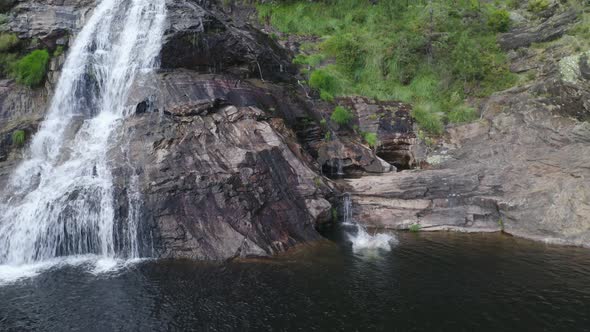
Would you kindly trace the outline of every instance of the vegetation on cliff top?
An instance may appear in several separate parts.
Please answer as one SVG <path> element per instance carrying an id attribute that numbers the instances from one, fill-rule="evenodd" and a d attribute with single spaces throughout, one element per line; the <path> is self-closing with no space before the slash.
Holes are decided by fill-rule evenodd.
<path id="1" fill-rule="evenodd" d="M 317 2 L 301 1 L 281 1 L 258 5 L 259 20 L 285 34 L 321 36 L 320 42 L 302 44 L 302 53 L 294 60 L 308 72 L 310 86 L 320 92 L 322 99 L 330 101 L 335 97 L 345 95 L 361 95 L 384 100 L 396 99 L 416 104 L 414 115 L 422 128 L 434 134 L 441 133 L 445 122 L 465 122 L 475 118 L 476 112 L 463 104 L 468 97 L 485 96 L 513 85 L 517 77 L 509 71 L 505 55 L 496 43 L 496 33 L 509 30 L 510 22 L 508 11 L 510 1 L 498 1 L 491 3 L 475 0 L 391 1 L 342 0 Z"/>

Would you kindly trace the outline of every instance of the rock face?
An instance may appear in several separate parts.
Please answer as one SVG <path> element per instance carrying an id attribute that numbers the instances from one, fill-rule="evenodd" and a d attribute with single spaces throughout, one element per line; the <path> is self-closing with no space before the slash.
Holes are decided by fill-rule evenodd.
<path id="1" fill-rule="evenodd" d="M 377 156 L 399 169 L 410 169 L 416 166 L 416 153 L 417 143 L 416 134 L 414 130 L 414 122 L 410 114 L 410 106 L 401 102 L 389 101 L 375 101 L 360 97 L 351 97 L 343 102 L 356 114 L 359 131 L 366 133 L 373 133 L 377 135 L 377 141 L 376 152 Z"/>
<path id="2" fill-rule="evenodd" d="M 284 50 L 270 38 L 247 24 L 232 20 L 211 8 L 207 9 L 190 0 L 170 1 L 168 5 L 170 26 L 167 31 L 161 56 L 162 69 L 185 68 L 207 73 L 230 73 L 239 78 L 255 78 L 275 80 L 290 80 L 295 69 Z"/>
<path id="3" fill-rule="evenodd" d="M 120 170 L 121 194 L 130 186 L 128 174 L 132 169 L 137 176 L 144 208 L 142 218 L 151 232 L 156 257 L 178 257 L 213 260 L 237 257 L 269 255 L 283 251 L 297 244 L 320 239 L 315 229 L 316 221 L 329 218 L 331 204 L 322 198 L 328 190 L 316 173 L 304 164 L 290 148 L 285 138 L 273 126 L 280 126 L 280 120 L 267 118 L 262 111 L 254 107 L 222 106 L 197 115 L 146 113 L 129 118 L 125 124 L 123 135 L 129 139 L 128 157 L 132 168 Z"/>
<path id="4" fill-rule="evenodd" d="M 134 183 L 129 182 L 135 177 L 143 205 L 142 215 L 144 234 L 150 234 L 154 256 L 216 260 L 238 257 L 271 255 L 305 242 L 320 239 L 314 226 L 331 218 L 331 204 L 324 198 L 331 190 L 309 164 L 312 160 L 297 143 L 294 135 L 285 125 L 282 119 L 271 116 L 260 109 L 273 105 L 262 87 L 256 87 L 245 80 L 236 88 L 237 80 L 224 77 L 205 75 L 190 71 L 161 73 L 151 85 L 159 88 L 152 91 L 146 87 L 136 86 L 132 99 L 136 99 L 138 114 L 127 118 L 121 133 L 122 145 L 127 153 L 121 155 L 118 147 L 113 152 L 113 158 L 120 158 L 114 164 L 120 202 L 126 202 Z M 124 216 L 129 207 L 122 203 L 119 214 Z"/>
<path id="5" fill-rule="evenodd" d="M 8 25 L 8 29 L 24 39 L 38 38 L 47 47 L 52 48 L 56 45 L 66 45 L 70 34 L 75 33 L 83 24 L 88 14 L 94 6 L 96 0 L 37 0 L 35 1 L 26 1 L 20 2 L 11 12 L 11 19 Z"/>

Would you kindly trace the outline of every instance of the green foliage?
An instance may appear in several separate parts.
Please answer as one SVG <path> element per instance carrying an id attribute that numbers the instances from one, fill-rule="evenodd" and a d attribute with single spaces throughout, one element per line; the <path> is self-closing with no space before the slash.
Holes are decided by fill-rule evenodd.
<path id="1" fill-rule="evenodd" d="M 477 114 L 476 110 L 470 107 L 464 105 L 460 105 L 448 113 L 449 122 L 454 123 L 467 123 L 477 119 Z"/>
<path id="2" fill-rule="evenodd" d="M 352 120 L 353 116 L 350 111 L 343 107 L 339 106 L 337 106 L 334 110 L 331 116 L 331 120 L 336 123 L 340 125 L 345 125 L 347 124 Z"/>
<path id="3" fill-rule="evenodd" d="M 383 100 L 399 100 L 416 104 L 430 105 L 436 112 L 417 111 L 419 125 L 428 124 L 427 132 L 440 132 L 447 121 L 463 121 L 469 113 L 464 110 L 451 116 L 450 111 L 457 110 L 467 96 L 481 97 L 509 87 L 516 82 L 516 76 L 509 71 L 505 54 L 497 44 L 496 33 L 508 30 L 510 26 L 509 12 L 505 9 L 519 4 L 514 0 L 481 1 L 477 0 L 397 1 L 378 1 L 372 4 L 367 0 L 333 0 L 317 1 L 289 0 L 275 1 L 257 5 L 259 17 L 262 23 L 271 25 L 283 34 L 312 35 L 318 37 L 316 44 L 307 42 L 299 48 L 306 54 L 295 57 L 294 62 L 304 66 L 311 71 L 309 85 L 318 91 L 322 100 L 333 101 L 335 97 L 347 95 L 360 95 Z M 454 95 L 460 95 L 459 100 L 451 100 Z"/>
<path id="4" fill-rule="evenodd" d="M 358 38 L 359 37 L 349 33 L 348 34 L 338 35 L 329 38 L 323 43 L 322 48 L 328 56 L 334 57 L 339 68 L 342 72 L 347 74 L 354 79 L 358 78 L 358 76 L 364 65 L 365 51 L 361 48 L 361 44 Z"/>
<path id="5" fill-rule="evenodd" d="M 504 9 L 493 9 L 490 14 L 488 21 L 488 26 L 495 31 L 501 32 L 505 32 L 509 30 L 511 21 L 510 20 L 510 16 L 508 11 Z"/>
<path id="6" fill-rule="evenodd" d="M 25 142 L 25 131 L 21 130 L 17 130 L 12 133 L 12 144 L 15 146 L 23 146 Z"/>
<path id="7" fill-rule="evenodd" d="M 441 114 L 432 103 L 420 103 L 415 105 L 412 111 L 412 115 L 415 119 L 421 128 L 423 128 L 427 133 L 438 135 L 442 133 L 444 127 Z"/>
<path id="8" fill-rule="evenodd" d="M 550 5 L 549 0 L 529 0 L 528 3 L 528 7 L 527 5 L 528 10 L 532 12 L 537 13 L 541 12 L 547 9 Z"/>
<path id="9" fill-rule="evenodd" d="M 456 76 L 464 81 L 476 80 L 481 79 L 484 74 L 483 59 L 480 55 L 481 49 L 480 51 L 479 46 L 474 39 L 470 37 L 468 32 L 463 32 L 458 39 L 458 41 L 451 55 L 452 59 L 453 71 Z"/>
<path id="10" fill-rule="evenodd" d="M 410 224 L 409 231 L 412 232 L 416 233 L 419 232 L 421 229 L 421 225 L 419 224 L 412 224 L 411 226 Z"/>
<path id="11" fill-rule="evenodd" d="M 338 84 L 336 78 L 329 73 L 326 69 L 320 69 L 312 72 L 310 79 L 309 84 L 312 88 L 319 90 L 322 99 L 328 101 L 333 101 L 334 95 L 338 90 Z"/>
<path id="12" fill-rule="evenodd" d="M 19 40 L 15 34 L 1 33 L 0 34 L 0 52 L 4 52 L 9 51 L 14 48 L 19 44 Z"/>
<path id="13" fill-rule="evenodd" d="M 325 57 L 323 54 L 315 54 L 307 56 L 302 54 L 299 54 L 294 58 L 293 63 L 301 65 L 307 65 L 312 67 L 316 67 L 321 64 Z"/>
<path id="14" fill-rule="evenodd" d="M 14 65 L 13 75 L 18 83 L 32 87 L 37 86 L 43 82 L 47 70 L 47 66 L 49 59 L 49 53 L 45 50 L 36 50 L 17 61 Z"/>
<path id="15" fill-rule="evenodd" d="M 378 140 L 377 134 L 375 133 L 365 132 L 367 133 L 363 133 L 363 137 L 369 146 L 373 148 L 377 146 Z"/>

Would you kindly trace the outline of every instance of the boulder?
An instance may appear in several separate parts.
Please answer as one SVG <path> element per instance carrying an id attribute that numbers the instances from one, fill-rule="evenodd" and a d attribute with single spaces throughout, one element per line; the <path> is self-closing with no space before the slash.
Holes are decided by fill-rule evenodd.
<path id="1" fill-rule="evenodd" d="M 527 47 L 534 43 L 548 42 L 559 38 L 563 36 L 577 19 L 579 14 L 573 8 L 564 12 L 551 17 L 540 24 L 536 23 L 526 26 L 517 28 L 507 33 L 503 34 L 499 37 L 499 43 L 504 50 L 517 49 L 523 47 Z"/>

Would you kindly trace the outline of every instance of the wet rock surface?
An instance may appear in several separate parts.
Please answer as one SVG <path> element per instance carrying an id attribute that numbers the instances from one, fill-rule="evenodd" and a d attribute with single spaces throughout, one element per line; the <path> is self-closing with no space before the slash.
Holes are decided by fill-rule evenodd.
<path id="1" fill-rule="evenodd" d="M 321 238 L 315 229 L 316 223 L 330 218 L 330 203 L 322 197 L 330 190 L 312 169 L 299 159 L 296 153 L 291 150 L 287 138 L 282 136 L 260 109 L 253 107 L 222 106 L 211 110 L 209 114 L 178 117 L 172 114 L 145 113 L 131 117 L 125 123 L 122 134 L 128 141 L 127 165 L 118 171 L 122 191 L 130 186 L 129 179 L 136 174 L 143 202 L 142 219 L 153 238 L 153 246 L 156 256 L 216 260 L 240 257 L 272 255 L 300 244 Z"/>

